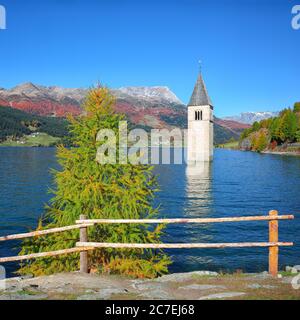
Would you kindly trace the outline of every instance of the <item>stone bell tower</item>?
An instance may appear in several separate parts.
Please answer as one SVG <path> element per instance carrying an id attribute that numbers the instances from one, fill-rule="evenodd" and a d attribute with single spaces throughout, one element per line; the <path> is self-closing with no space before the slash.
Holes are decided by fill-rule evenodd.
<path id="1" fill-rule="evenodd" d="M 207 162 L 213 160 L 213 110 L 214 108 L 207 91 L 201 72 L 200 72 L 196 83 L 194 89 L 192 96 L 188 105 L 188 142 L 187 159 L 189 164 L 191 164 L 202 161 Z"/>

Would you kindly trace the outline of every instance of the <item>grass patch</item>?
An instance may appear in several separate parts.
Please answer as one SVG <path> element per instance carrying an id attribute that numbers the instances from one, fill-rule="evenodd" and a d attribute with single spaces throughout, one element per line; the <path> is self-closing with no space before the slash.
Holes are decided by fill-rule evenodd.
<path id="1" fill-rule="evenodd" d="M 40 147 L 40 146 L 44 147 L 48 147 L 53 146 L 60 142 L 61 138 L 51 136 L 45 133 L 36 133 L 34 134 L 25 136 L 17 141 L 11 141 L 13 140 L 6 141 L 1 143 L 0 146 L 19 147 L 19 146 L 28 147 Z"/>
<path id="2" fill-rule="evenodd" d="M 293 277 L 297 275 L 298 274 L 293 274 L 290 272 L 286 271 L 282 271 L 278 273 L 284 277 Z"/>
<path id="3" fill-rule="evenodd" d="M 34 291 L 32 291 L 28 289 L 23 289 L 19 291 L 17 291 L 17 294 L 22 295 L 29 295 L 33 296 L 38 295 L 41 293 Z"/>
<path id="4" fill-rule="evenodd" d="M 239 147 L 239 142 L 237 141 L 231 141 L 233 142 L 229 142 L 224 144 L 219 144 L 218 146 L 219 148 L 230 149 L 238 149 Z"/>

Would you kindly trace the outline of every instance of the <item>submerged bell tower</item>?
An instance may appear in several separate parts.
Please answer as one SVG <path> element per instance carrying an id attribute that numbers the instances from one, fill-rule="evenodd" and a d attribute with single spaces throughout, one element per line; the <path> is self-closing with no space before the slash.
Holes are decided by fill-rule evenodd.
<path id="1" fill-rule="evenodd" d="M 208 162 L 213 160 L 213 112 L 214 108 L 206 88 L 202 75 L 200 70 L 188 107 L 188 142 L 187 159 L 189 164 L 200 162 Z"/>

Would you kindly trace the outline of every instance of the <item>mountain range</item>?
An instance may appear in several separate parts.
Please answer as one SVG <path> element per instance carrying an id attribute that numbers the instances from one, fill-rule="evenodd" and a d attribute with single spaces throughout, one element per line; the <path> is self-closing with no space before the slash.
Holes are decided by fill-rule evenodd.
<path id="1" fill-rule="evenodd" d="M 156 86 L 152 87 L 124 87 L 117 89 L 111 89 L 111 93 L 116 96 L 116 110 L 126 114 L 129 119 L 134 125 L 146 128 L 171 128 L 175 127 L 186 128 L 187 124 L 187 108 L 173 92 L 167 87 Z M 69 113 L 75 115 L 79 115 L 82 111 L 81 106 L 88 90 L 84 88 L 64 88 L 57 86 L 44 86 L 35 84 L 28 82 L 17 86 L 11 89 L 0 88 L 0 105 L 18 109 L 28 113 L 35 114 L 40 116 L 57 117 L 64 117 Z M 250 126 L 245 123 L 241 123 L 233 119 L 221 119 L 215 118 L 215 143 L 222 143 L 232 138 L 238 138 L 241 131 Z"/>
<path id="2" fill-rule="evenodd" d="M 262 120 L 274 117 L 277 117 L 279 114 L 279 112 L 273 112 L 268 111 L 264 112 L 244 112 L 238 115 L 234 116 L 224 117 L 223 120 L 236 121 L 242 123 L 248 124 L 252 124 L 257 121 L 258 122 Z"/>

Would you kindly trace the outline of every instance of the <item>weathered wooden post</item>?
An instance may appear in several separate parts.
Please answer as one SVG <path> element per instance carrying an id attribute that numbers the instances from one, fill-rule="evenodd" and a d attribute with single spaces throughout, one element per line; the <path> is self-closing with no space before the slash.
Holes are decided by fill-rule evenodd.
<path id="1" fill-rule="evenodd" d="M 278 252 L 279 250 L 278 246 L 272 246 L 270 247 L 269 248 L 269 272 L 272 276 L 276 277 L 278 274 Z M 278 242 L 278 220 L 270 220 L 269 223 L 269 242 Z M 269 210 L 269 215 L 272 216 L 276 216 L 278 215 L 278 211 L 274 210 L 270 211 Z"/>
<path id="2" fill-rule="evenodd" d="M 80 272 L 84 273 L 88 273 L 88 253 L 87 251 L 83 251 L 81 252 L 80 253 Z M 87 231 L 87 227 L 81 227 L 80 230 L 80 242 L 87 242 L 88 240 Z M 85 220 L 86 218 L 86 216 L 84 215 L 80 215 L 80 220 Z"/>

